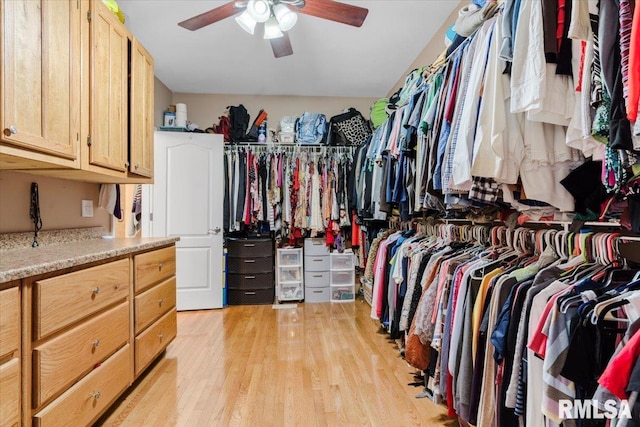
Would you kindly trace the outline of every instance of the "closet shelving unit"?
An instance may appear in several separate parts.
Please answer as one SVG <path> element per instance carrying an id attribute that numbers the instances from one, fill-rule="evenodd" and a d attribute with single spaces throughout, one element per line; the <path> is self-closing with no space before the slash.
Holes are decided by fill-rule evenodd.
<path id="1" fill-rule="evenodd" d="M 330 302 L 347 302 L 355 300 L 355 278 L 354 255 L 352 252 L 337 253 L 332 252 L 330 256 Z"/>
<path id="2" fill-rule="evenodd" d="M 330 253 L 323 238 L 306 238 L 304 241 L 305 289 L 305 302 L 311 303 L 330 302 L 330 260 L 329 262 Z"/>
<path id="3" fill-rule="evenodd" d="M 276 281 L 277 297 L 279 302 L 296 301 L 302 301 L 304 298 L 304 275 L 303 252 L 302 248 L 277 248 L 276 264 Z"/>

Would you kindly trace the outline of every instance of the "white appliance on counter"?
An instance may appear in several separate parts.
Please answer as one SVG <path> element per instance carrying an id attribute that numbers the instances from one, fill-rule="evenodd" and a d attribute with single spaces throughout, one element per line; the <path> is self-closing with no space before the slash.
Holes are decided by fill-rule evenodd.
<path id="1" fill-rule="evenodd" d="M 173 132 L 154 132 L 154 185 L 143 185 L 142 202 L 142 237 L 160 237 L 177 236 L 181 238 L 176 245 L 177 310 L 195 310 L 223 307 L 223 243 L 224 157 L 223 150 L 224 144 L 222 135 Z"/>

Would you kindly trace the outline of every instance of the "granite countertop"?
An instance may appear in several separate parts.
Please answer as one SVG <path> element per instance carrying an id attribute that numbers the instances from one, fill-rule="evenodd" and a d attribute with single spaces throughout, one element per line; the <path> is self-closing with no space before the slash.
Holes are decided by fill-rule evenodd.
<path id="1" fill-rule="evenodd" d="M 21 246 L 10 249 L 0 250 L 0 283 L 11 281 L 102 260 L 171 244 L 179 240 L 179 237 L 157 238 L 97 238 L 92 236 L 88 238 L 57 241 L 34 248 Z"/>

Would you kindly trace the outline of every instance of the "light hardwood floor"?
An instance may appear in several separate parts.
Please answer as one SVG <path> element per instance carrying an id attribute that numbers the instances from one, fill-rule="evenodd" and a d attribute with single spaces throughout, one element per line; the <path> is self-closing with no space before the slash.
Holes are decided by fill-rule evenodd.
<path id="1" fill-rule="evenodd" d="M 158 362 L 153 365 L 130 392 L 121 398 L 110 412 L 100 420 L 98 424 L 113 426 L 302 426 L 457 426 L 456 422 L 446 417 L 446 407 L 415 397 L 422 389 L 407 385 L 413 381 L 413 370 L 402 360 L 396 347 L 369 316 L 369 307 L 362 299 L 352 303 L 298 304 L 296 309 L 274 309 L 270 306 L 238 306 L 212 311 L 184 312 L 178 314 L 178 336 Z"/>

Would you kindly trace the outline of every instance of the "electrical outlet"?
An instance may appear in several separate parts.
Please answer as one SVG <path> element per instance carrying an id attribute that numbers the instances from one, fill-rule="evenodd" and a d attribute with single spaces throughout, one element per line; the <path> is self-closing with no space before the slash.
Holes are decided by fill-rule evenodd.
<path id="1" fill-rule="evenodd" d="M 82 200 L 82 217 L 93 217 L 93 200 Z"/>

